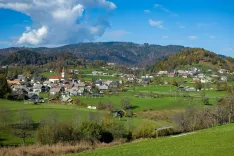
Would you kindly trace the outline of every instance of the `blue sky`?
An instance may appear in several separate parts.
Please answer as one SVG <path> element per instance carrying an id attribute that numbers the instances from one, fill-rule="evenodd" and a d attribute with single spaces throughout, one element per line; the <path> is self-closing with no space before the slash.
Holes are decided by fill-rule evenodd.
<path id="1" fill-rule="evenodd" d="M 48 12 L 35 5 L 36 9 L 26 10 L 20 6 L 18 8 L 8 4 L 7 0 L 3 0 L 0 4 L 0 48 L 12 46 L 55 46 L 72 43 L 76 43 L 84 41 L 126 41 L 140 43 L 146 43 L 164 45 L 182 45 L 190 47 L 199 47 L 207 49 L 217 53 L 234 57 L 234 1 L 232 0 L 143 0 L 111 0 L 100 3 L 94 0 L 88 0 L 86 2 L 79 1 L 81 7 L 71 14 L 60 10 L 59 15 L 59 21 L 46 16 Z M 67 3 L 72 6 L 78 4 L 75 0 L 67 1 L 62 2 L 57 8 L 62 7 Z M 61 13 L 67 14 L 69 18 L 62 19 Z M 54 9 L 52 3 L 50 10 Z M 11 0 L 13 4 L 15 0 Z M 27 0 L 19 0 L 23 2 Z M 74 23 L 72 19 L 76 19 Z M 63 23 L 71 23 L 69 25 Z M 40 13 L 44 16 L 39 16 Z M 88 1 L 91 3 L 85 3 Z"/>

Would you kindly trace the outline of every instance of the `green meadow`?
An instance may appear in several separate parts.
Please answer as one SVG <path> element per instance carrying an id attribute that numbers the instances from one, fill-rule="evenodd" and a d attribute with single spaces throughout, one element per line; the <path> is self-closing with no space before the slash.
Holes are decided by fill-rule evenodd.
<path id="1" fill-rule="evenodd" d="M 142 141 L 126 144 L 121 145 L 107 148 L 98 149 L 90 151 L 77 154 L 72 154 L 72 156 L 106 156 L 110 155 L 123 156 L 153 156 L 151 155 L 158 156 L 229 156 L 234 155 L 234 124 L 229 124 L 231 125 L 226 125 L 204 130 L 199 131 L 187 135 L 183 135 L 175 137 L 170 136 L 161 138 Z"/>
<path id="2" fill-rule="evenodd" d="M 26 111 L 32 118 L 35 123 L 41 123 L 39 122 L 54 113 L 59 121 L 72 122 L 88 120 L 90 112 L 94 112 L 102 118 L 110 118 L 119 122 L 123 122 L 126 126 L 130 123 L 136 127 L 144 122 L 148 122 L 152 123 L 156 127 L 168 125 L 171 124 L 165 121 L 160 121 L 150 120 L 138 115 L 141 112 L 148 110 L 154 110 L 158 111 L 165 110 L 182 110 L 190 106 L 199 107 L 211 107 L 217 104 L 217 100 L 228 95 L 227 92 L 207 91 L 206 90 L 205 94 L 209 99 L 210 105 L 207 106 L 203 104 L 201 99 L 203 92 L 189 92 L 191 93 L 179 92 L 177 91 L 176 87 L 171 86 L 167 85 L 157 86 L 149 85 L 151 86 L 142 86 L 130 87 L 127 92 L 120 93 L 111 95 L 112 94 L 107 94 L 102 97 L 95 98 L 85 97 L 78 97 L 79 100 L 84 103 L 88 106 L 90 105 L 95 106 L 100 102 L 106 103 L 104 102 L 110 101 L 117 109 L 121 110 L 121 100 L 127 97 L 130 101 L 130 103 L 133 107 L 133 112 L 137 114 L 137 116 L 132 118 L 124 118 L 120 120 L 117 118 L 113 118 L 111 113 L 107 111 L 91 110 L 85 107 L 74 105 L 52 104 L 47 103 L 39 104 L 35 105 L 35 104 L 22 101 L 12 101 L 0 99 L 0 108 L 6 108 L 10 110 L 12 115 L 12 123 L 14 124 L 19 122 L 19 115 L 22 110 Z M 22 143 L 21 139 L 17 138 L 13 136 L 11 131 L 5 130 L 0 130 L 0 138 L 1 144 L 6 145 L 18 145 Z M 35 143 L 35 137 L 31 139 L 27 139 L 27 143 Z M 40 96 L 44 98 L 48 98 L 48 93 L 41 93 Z M 154 98 L 149 95 L 161 95 L 158 97 Z M 141 96 L 138 95 L 145 95 Z M 34 133 L 35 136 L 35 130 Z"/>

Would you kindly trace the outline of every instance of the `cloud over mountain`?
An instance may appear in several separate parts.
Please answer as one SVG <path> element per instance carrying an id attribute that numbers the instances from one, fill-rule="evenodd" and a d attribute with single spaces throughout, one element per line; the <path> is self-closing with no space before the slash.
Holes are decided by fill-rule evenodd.
<path id="1" fill-rule="evenodd" d="M 26 44 L 33 45 L 55 44 L 59 44 L 74 43 L 84 41 L 91 41 L 98 37 L 103 35 L 107 27 L 109 27 L 108 16 L 110 11 L 116 8 L 115 4 L 109 1 L 105 0 L 0 0 L 0 8 L 4 8 L 13 10 L 24 14 L 32 18 L 33 24 L 32 28 L 27 27 L 25 31 L 18 40 L 16 44 L 28 45 Z M 96 9 L 96 8 L 104 10 L 103 13 L 93 15 L 89 10 Z"/>

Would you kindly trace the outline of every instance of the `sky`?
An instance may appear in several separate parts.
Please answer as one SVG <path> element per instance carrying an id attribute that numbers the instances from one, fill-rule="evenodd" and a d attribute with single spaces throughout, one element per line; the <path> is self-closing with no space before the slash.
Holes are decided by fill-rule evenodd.
<path id="1" fill-rule="evenodd" d="M 216 53 L 234 57 L 234 0 L 52 0 L 0 0 L 0 48 L 5 48 L 13 46 L 30 46 L 34 47 L 45 46 L 51 47 L 82 42 L 97 42 L 120 41 L 132 42 L 141 44 L 146 43 L 162 45 L 182 45 L 188 47 L 200 47 L 212 51 Z"/>

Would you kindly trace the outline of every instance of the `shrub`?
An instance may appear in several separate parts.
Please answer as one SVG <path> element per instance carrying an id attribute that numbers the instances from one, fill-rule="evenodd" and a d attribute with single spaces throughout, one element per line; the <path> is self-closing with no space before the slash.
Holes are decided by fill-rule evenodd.
<path id="1" fill-rule="evenodd" d="M 121 108 L 125 110 L 132 109 L 133 107 L 130 103 L 130 99 L 129 98 L 125 98 L 121 100 Z"/>
<path id="2" fill-rule="evenodd" d="M 96 141 L 97 141 L 101 138 L 102 128 L 100 125 L 94 122 L 83 122 L 80 126 L 79 128 L 81 133 L 83 137 L 82 139 L 85 140 L 89 141 L 93 143 Z"/>
<path id="3" fill-rule="evenodd" d="M 56 143 L 55 136 L 55 134 L 51 126 L 49 125 L 44 125 L 46 126 L 41 126 L 37 131 L 36 136 L 36 140 L 42 144 L 44 145 L 47 144 L 51 145 L 55 143 Z"/>
<path id="4" fill-rule="evenodd" d="M 125 116 L 128 117 L 133 117 L 133 111 L 131 110 L 127 110 Z"/>
<path id="5" fill-rule="evenodd" d="M 152 138 L 156 136 L 155 129 L 154 125 L 150 122 L 143 122 L 139 128 L 137 128 L 133 129 L 132 135 L 134 136 L 132 137 L 137 139 L 140 138 Z"/>

